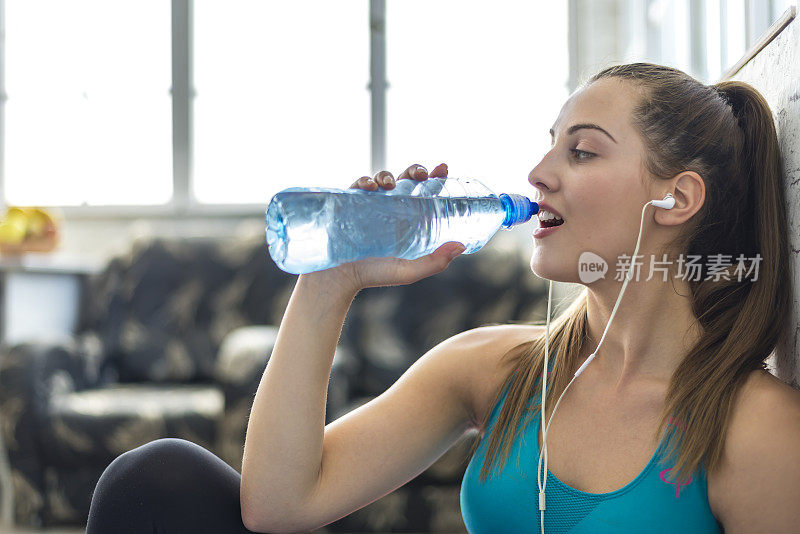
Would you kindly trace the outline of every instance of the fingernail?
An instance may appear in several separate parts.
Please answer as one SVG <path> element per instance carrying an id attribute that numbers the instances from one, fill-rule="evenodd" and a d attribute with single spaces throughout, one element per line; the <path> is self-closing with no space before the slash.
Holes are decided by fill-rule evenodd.
<path id="1" fill-rule="evenodd" d="M 451 260 L 458 256 L 460 254 L 466 249 L 463 245 L 460 245 L 450 253 L 450 258 Z"/>
<path id="2" fill-rule="evenodd" d="M 416 176 L 424 176 L 424 174 L 426 171 L 426 169 L 424 167 L 420 166 L 416 168 L 415 172 Z"/>

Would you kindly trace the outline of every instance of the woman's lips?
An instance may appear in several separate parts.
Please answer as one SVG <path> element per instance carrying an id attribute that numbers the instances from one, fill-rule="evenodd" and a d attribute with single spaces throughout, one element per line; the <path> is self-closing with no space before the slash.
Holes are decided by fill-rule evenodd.
<path id="1" fill-rule="evenodd" d="M 544 237 L 552 233 L 563 226 L 564 226 L 565 222 L 557 226 L 545 227 L 540 226 L 534 231 L 533 236 L 535 239 Z"/>

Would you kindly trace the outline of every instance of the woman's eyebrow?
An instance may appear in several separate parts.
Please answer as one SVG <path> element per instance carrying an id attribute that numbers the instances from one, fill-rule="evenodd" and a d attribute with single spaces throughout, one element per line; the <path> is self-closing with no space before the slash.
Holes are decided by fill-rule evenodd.
<path id="1" fill-rule="evenodd" d="M 589 123 L 581 123 L 570 126 L 567 131 L 567 135 L 571 135 L 580 129 L 586 128 L 591 129 L 595 129 L 600 131 L 607 135 L 614 143 L 617 143 L 615 139 L 604 129 L 597 124 Z M 554 130 L 552 127 L 549 132 L 554 139 Z"/>

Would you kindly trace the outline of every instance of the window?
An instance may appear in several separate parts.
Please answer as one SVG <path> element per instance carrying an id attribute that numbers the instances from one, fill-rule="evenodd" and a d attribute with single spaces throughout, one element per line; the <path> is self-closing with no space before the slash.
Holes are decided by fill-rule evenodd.
<path id="1" fill-rule="evenodd" d="M 646 0 L 535 2 L 456 0 L 385 0 L 385 24 L 370 28 L 370 9 L 384 5 L 380 0 L 229 0 L 144 0 L 137 2 L 90 0 L 1 0 L 6 37 L 0 57 L 6 99 L 2 108 L 1 188 L 5 203 L 77 207 L 81 213 L 105 206 L 153 207 L 169 213 L 218 206 L 263 206 L 276 191 L 296 185 L 346 187 L 359 176 L 373 173 L 371 160 L 396 173 L 413 163 L 450 163 L 450 175 L 481 180 L 496 192 L 530 193 L 527 174 L 549 148 L 548 129 L 576 82 L 608 61 L 652 61 L 676 66 L 711 84 L 732 65 L 794 0 Z M 386 35 L 386 100 L 371 100 L 370 64 L 381 36 Z M 383 91 L 381 77 L 374 90 Z M 382 140 L 386 132 L 385 165 Z"/>
<path id="2" fill-rule="evenodd" d="M 157 0 L 111 2 L 97 0 L 6 0 L 4 66 L 5 92 L 3 145 L 3 182 L 5 201 L 10 204 L 77 206 L 81 205 L 158 204 L 167 202 L 172 194 L 171 114 L 170 107 L 170 4 Z"/>
<path id="3" fill-rule="evenodd" d="M 549 128 L 567 97 L 568 55 L 567 2 L 518 2 L 506 0 L 489 3 L 472 0 L 441 0 L 434 2 L 419 0 L 390 0 L 387 4 L 387 76 L 390 85 L 387 94 L 387 168 L 396 175 L 410 165 L 418 162 L 428 165 L 428 170 L 442 162 L 448 163 L 450 176 L 478 179 L 496 193 L 517 193 L 530 195 L 533 190 L 527 180 L 528 174 L 549 149 Z"/>
<path id="4" fill-rule="evenodd" d="M 281 189 L 298 186 L 346 188 L 361 175 L 370 173 L 369 8 L 367 1 L 291 0 L 273 1 L 241 0 L 221 2 L 198 1 L 194 3 L 194 44 L 193 59 L 196 96 L 193 105 L 192 173 L 194 194 L 201 203 L 255 203 L 264 205 Z"/>
<path id="5" fill-rule="evenodd" d="M 788 7 L 794 4 L 794 0 L 620 0 L 617 6 L 620 10 L 620 19 L 624 21 L 618 39 L 622 46 L 621 62 L 636 61 L 648 61 L 667 65 L 683 70 L 706 84 L 714 83 L 741 58 L 774 21 L 778 19 Z M 592 31 L 585 23 L 581 28 Z M 592 36 L 587 36 L 587 41 L 593 41 Z"/>

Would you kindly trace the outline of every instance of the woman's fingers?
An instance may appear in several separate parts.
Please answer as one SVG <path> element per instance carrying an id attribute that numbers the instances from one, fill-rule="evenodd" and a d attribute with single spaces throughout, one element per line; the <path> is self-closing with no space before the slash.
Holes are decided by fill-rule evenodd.
<path id="1" fill-rule="evenodd" d="M 452 261 L 465 250 L 464 244 L 457 242 L 453 243 L 449 242 L 442 245 L 432 253 L 415 260 L 409 260 L 402 262 L 398 268 L 399 275 L 405 284 L 413 283 L 423 278 L 437 274 L 447 268 Z"/>
<path id="2" fill-rule="evenodd" d="M 393 188 L 395 184 L 393 176 L 391 172 L 387 171 L 380 171 L 375 175 L 374 180 L 377 184 L 385 189 L 389 189 Z"/>
<path id="3" fill-rule="evenodd" d="M 363 176 L 354 182 L 349 188 L 357 188 L 367 190 L 374 191 L 381 187 L 385 189 L 392 189 L 395 185 L 395 181 L 392 175 L 389 171 L 380 171 L 373 177 Z"/>
<path id="4" fill-rule="evenodd" d="M 410 166 L 405 170 L 395 179 L 390 171 L 380 171 L 373 177 L 363 176 L 351 185 L 350 188 L 357 188 L 374 191 L 381 187 L 384 189 L 393 189 L 396 185 L 397 180 L 406 179 L 413 179 L 419 181 L 423 181 L 430 177 L 447 177 L 448 169 L 446 163 L 441 163 L 434 168 L 429 175 L 426 168 L 419 164 L 414 164 Z"/>
<path id="5" fill-rule="evenodd" d="M 425 180 L 428 176 L 427 171 L 423 165 L 415 164 L 410 166 L 405 170 L 401 174 L 398 178 L 398 180 L 403 179 L 409 179 L 409 178 L 421 181 Z"/>
<path id="6" fill-rule="evenodd" d="M 437 166 L 434 169 L 430 174 L 430 177 L 447 177 L 448 169 L 447 165 L 444 163 L 442 163 Z"/>
<path id="7" fill-rule="evenodd" d="M 438 165 L 428 174 L 427 169 L 421 165 L 417 164 L 412 165 L 405 170 L 398 178 L 397 180 L 409 178 L 415 179 L 419 181 L 423 181 L 430 177 L 447 177 L 448 168 L 444 162 Z"/>
<path id="8" fill-rule="evenodd" d="M 362 176 L 351 185 L 350 188 L 368 189 L 372 187 L 368 183 L 374 180 L 368 176 Z"/>

